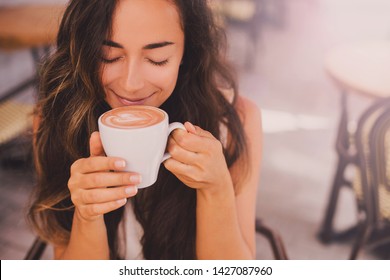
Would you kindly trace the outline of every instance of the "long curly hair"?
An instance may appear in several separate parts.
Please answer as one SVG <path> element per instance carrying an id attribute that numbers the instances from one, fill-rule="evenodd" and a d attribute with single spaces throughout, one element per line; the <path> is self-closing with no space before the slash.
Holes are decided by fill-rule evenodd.
<path id="1" fill-rule="evenodd" d="M 41 120 L 35 136 L 35 163 L 37 174 L 37 183 L 29 209 L 28 218 L 37 233 L 45 240 L 54 244 L 66 244 L 69 240 L 74 211 L 67 185 L 70 175 L 70 167 L 73 162 L 80 158 L 89 156 L 89 138 L 92 132 L 97 130 L 97 118 L 111 107 L 105 102 L 105 95 L 101 80 L 100 72 L 103 42 L 110 37 L 114 11 L 119 0 L 74 0 L 69 3 L 62 20 L 58 33 L 56 50 L 43 65 L 40 82 L 39 101 L 35 110 Z M 229 167 L 240 158 L 247 156 L 244 131 L 235 105 L 237 98 L 237 88 L 234 75 L 225 58 L 226 38 L 222 28 L 215 23 L 213 14 L 206 0 L 166 0 L 175 3 L 181 18 L 181 22 L 185 37 L 185 51 L 176 86 L 172 94 L 161 108 L 167 112 L 171 121 L 189 121 L 211 132 L 216 138 L 220 139 L 220 125 L 226 125 L 229 137 L 228 145 L 224 149 L 226 161 Z M 196 259 L 195 241 L 196 225 L 196 191 L 186 186 L 161 165 L 158 178 L 154 186 L 139 190 L 138 194 L 132 198 L 134 212 L 144 231 L 142 240 L 143 254 L 146 259 Z M 114 259 L 123 258 L 119 253 L 118 226 L 124 214 L 123 207 L 104 215 L 108 236 L 110 251 L 110 257 Z M 234 93 L 233 102 L 227 101 L 222 91 L 223 87 Z"/>

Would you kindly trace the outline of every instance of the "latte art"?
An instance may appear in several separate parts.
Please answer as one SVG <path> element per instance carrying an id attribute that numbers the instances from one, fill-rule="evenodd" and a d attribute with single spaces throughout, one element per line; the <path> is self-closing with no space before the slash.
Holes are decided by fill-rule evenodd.
<path id="1" fill-rule="evenodd" d="M 152 126 L 164 120 L 165 116 L 163 112 L 158 109 L 144 106 L 127 106 L 114 109 L 107 112 L 102 116 L 101 121 L 104 124 L 111 127 L 118 128 L 126 129 L 147 127 Z"/>

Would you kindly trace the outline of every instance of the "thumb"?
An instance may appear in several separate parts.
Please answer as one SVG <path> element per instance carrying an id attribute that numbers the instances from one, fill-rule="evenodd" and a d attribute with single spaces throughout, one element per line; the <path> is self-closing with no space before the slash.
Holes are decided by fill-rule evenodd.
<path id="1" fill-rule="evenodd" d="M 97 131 L 96 131 L 91 134 L 91 135 L 89 143 L 90 149 L 90 156 L 103 156 L 105 155 L 99 132 Z"/>

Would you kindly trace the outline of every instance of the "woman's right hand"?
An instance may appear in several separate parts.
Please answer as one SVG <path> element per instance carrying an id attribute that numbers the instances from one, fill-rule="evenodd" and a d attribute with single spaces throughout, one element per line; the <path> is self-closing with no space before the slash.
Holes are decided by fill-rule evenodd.
<path id="1" fill-rule="evenodd" d="M 68 187 L 71 194 L 71 199 L 75 207 L 75 214 L 84 220 L 88 221 L 92 221 L 103 217 L 103 214 L 110 212 L 121 207 L 126 204 L 127 198 L 136 195 L 137 191 L 137 186 L 141 181 L 140 175 L 135 173 L 121 171 L 125 168 L 125 162 L 122 158 L 106 157 L 104 151 L 101 141 L 99 132 L 93 132 L 90 139 L 90 157 L 86 158 L 82 158 L 76 161 L 72 164 L 70 178 L 68 182 Z"/>

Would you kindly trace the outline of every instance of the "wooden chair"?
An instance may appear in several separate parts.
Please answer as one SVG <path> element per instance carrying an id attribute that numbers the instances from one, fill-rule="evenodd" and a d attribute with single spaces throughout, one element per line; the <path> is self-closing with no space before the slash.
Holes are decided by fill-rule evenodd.
<path id="1" fill-rule="evenodd" d="M 41 58 L 41 54 L 48 54 L 50 46 L 54 44 L 59 24 L 64 8 L 63 6 L 48 6 L 26 6 L 4 7 L 0 7 L 0 51 L 7 53 L 21 50 L 28 49 L 32 55 L 34 66 L 38 68 Z M 31 115 L 34 104 L 23 103 L 14 99 L 28 88 L 37 86 L 37 75 L 35 72 L 31 77 L 22 81 L 16 86 L 5 92 L 0 94 L 0 151 L 2 155 L 9 148 L 11 141 L 26 132 L 31 126 Z"/>
<path id="2" fill-rule="evenodd" d="M 24 258 L 24 260 L 40 260 L 47 246 L 47 243 L 38 237 L 36 237 L 33 242 L 33 244 L 32 244 Z"/>
<path id="3" fill-rule="evenodd" d="M 32 120 L 33 104 L 29 104 L 10 100 L 0 103 L 0 159 L 1 167 L 6 168 L 20 168 L 31 167 L 32 162 L 31 129 Z"/>
<path id="4" fill-rule="evenodd" d="M 280 235 L 276 231 L 272 229 L 268 226 L 261 220 L 260 219 L 256 219 L 256 232 L 264 236 L 268 241 L 272 249 L 275 260 L 288 260 L 288 255 L 283 241 Z"/>
<path id="5" fill-rule="evenodd" d="M 329 198 L 323 221 L 320 229 L 319 236 L 320 240 L 324 243 L 328 243 L 332 241 L 345 240 L 355 236 L 358 231 L 358 224 L 343 231 L 338 231 L 334 229 L 333 223 L 336 212 L 339 195 L 342 188 L 347 188 L 354 191 L 353 181 L 346 175 L 348 167 L 354 168 L 359 165 L 355 144 L 355 132 L 349 129 L 350 117 L 348 113 L 348 97 L 352 95 L 371 98 L 372 103 L 380 100 L 378 104 L 390 96 L 390 81 L 389 77 L 390 69 L 390 41 L 376 41 L 374 42 L 363 42 L 337 47 L 331 50 L 328 54 L 325 60 L 325 68 L 327 73 L 340 90 L 341 96 L 341 113 L 336 141 L 336 150 L 338 158 L 338 162 L 332 184 Z M 376 105 L 374 105 L 364 113 L 368 116 L 373 109 L 375 111 Z M 367 126 L 366 120 L 363 118 L 357 121 L 362 125 Z"/>
<path id="6" fill-rule="evenodd" d="M 358 233 L 350 255 L 350 259 L 356 259 L 360 250 L 366 245 L 378 246 L 384 243 L 390 243 L 390 97 L 377 102 L 364 112 L 359 121 L 355 137 L 355 143 L 357 154 L 357 177 L 353 185 L 356 194 L 359 214 Z"/>

